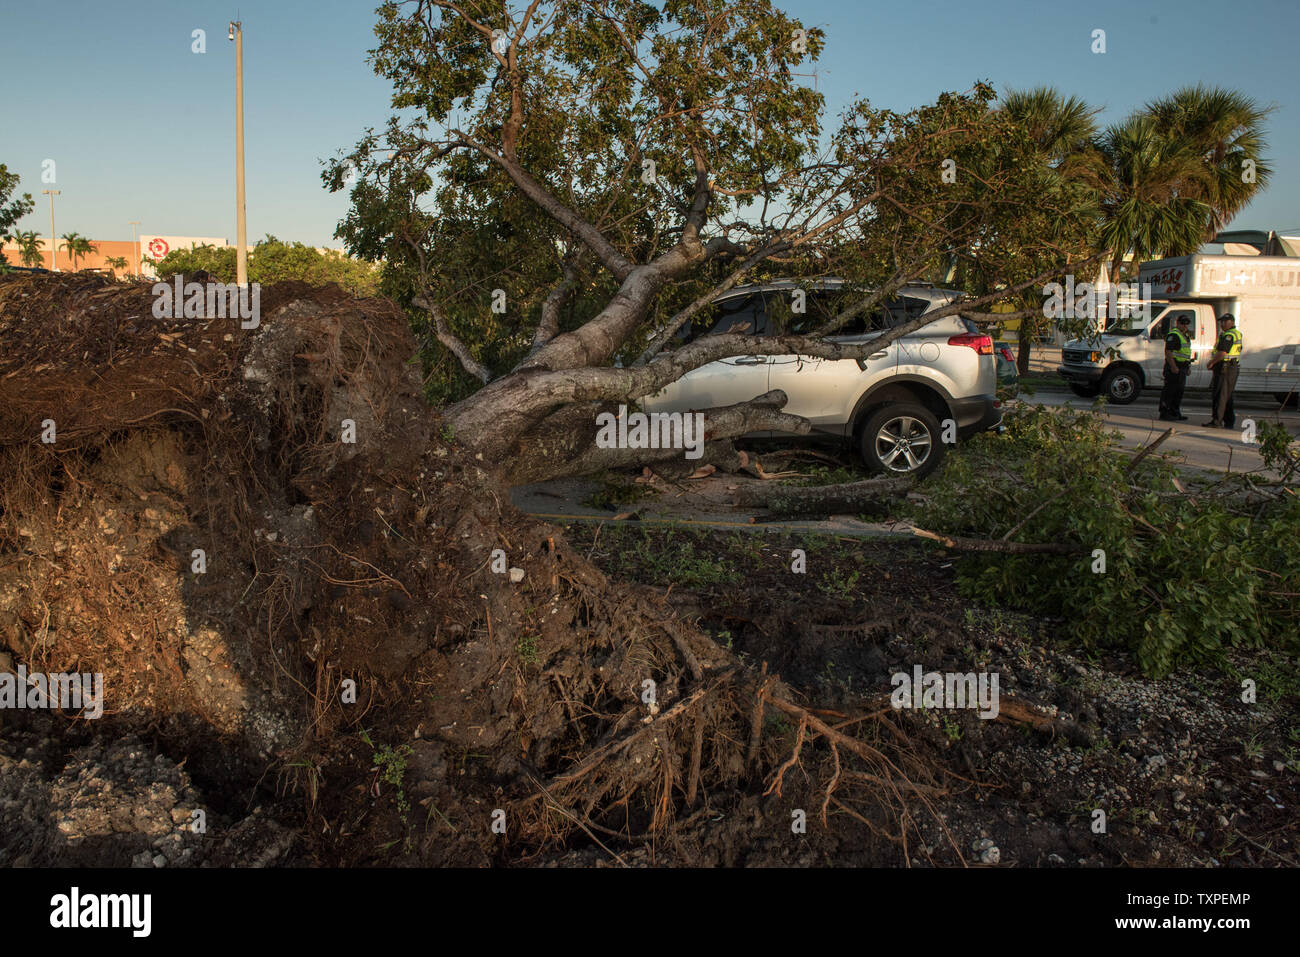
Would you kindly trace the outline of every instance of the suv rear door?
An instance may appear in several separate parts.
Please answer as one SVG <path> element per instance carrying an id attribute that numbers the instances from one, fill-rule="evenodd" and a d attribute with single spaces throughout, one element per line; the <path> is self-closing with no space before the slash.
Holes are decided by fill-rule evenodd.
<path id="1" fill-rule="evenodd" d="M 770 365 L 768 388 L 785 390 L 789 400 L 783 411 L 806 418 L 819 430 L 844 436 L 855 401 L 877 379 L 894 372 L 898 354 L 894 343 L 862 360 L 829 360 L 806 356 L 774 356 Z M 812 290 L 806 294 L 806 313 L 784 315 L 777 303 L 768 298 L 769 334 L 780 334 L 781 330 L 796 334 L 811 333 L 851 303 L 865 294 L 862 290 Z M 854 316 L 831 340 L 858 342 L 879 334 L 897 321 L 896 309 L 882 305 L 867 315 Z M 789 314 L 788 293 L 770 294 L 786 297 L 785 313 Z"/>

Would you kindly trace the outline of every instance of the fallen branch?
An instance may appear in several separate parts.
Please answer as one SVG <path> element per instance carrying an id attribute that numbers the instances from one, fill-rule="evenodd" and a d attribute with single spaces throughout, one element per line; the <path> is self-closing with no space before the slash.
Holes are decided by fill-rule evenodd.
<path id="1" fill-rule="evenodd" d="M 1142 460 L 1165 441 L 1175 432 L 1172 427 L 1168 429 L 1147 446 L 1140 450 L 1128 464 L 1125 469 L 1125 474 L 1131 473 Z"/>
<path id="2" fill-rule="evenodd" d="M 973 539 L 948 536 L 913 527 L 912 532 L 914 536 L 936 541 L 948 548 L 961 551 L 992 552 L 1019 554 L 1045 554 L 1068 555 L 1080 554 L 1088 551 L 1082 546 L 1066 543 L 1023 543 L 1001 540 Z"/>
<path id="3" fill-rule="evenodd" d="M 1045 500 L 1036 507 L 1018 523 L 1002 536 L 1002 541 L 1009 541 L 1014 534 L 1023 527 L 1034 517 L 1048 505 L 1054 502 L 1064 495 L 1069 490 L 1068 486 L 1061 490 L 1056 494 Z"/>
<path id="4" fill-rule="evenodd" d="M 547 478 L 593 474 L 605 470 L 652 466 L 661 471 L 677 469 L 688 474 L 710 463 L 726 471 L 735 471 L 748 461 L 747 457 L 742 461 L 729 440 L 749 433 L 771 431 L 805 435 L 811 428 L 808 420 L 779 411 L 788 402 L 785 392 L 774 390 L 750 400 L 723 407 L 702 410 L 704 418 L 702 457 L 691 459 L 685 457 L 686 450 L 680 447 L 648 448 L 617 447 L 601 448 L 593 444 L 575 443 L 574 453 L 546 470 Z M 571 418 L 547 421 L 539 429 L 539 435 L 555 429 L 573 430 L 594 422 L 597 405 L 589 407 L 570 407 Z"/>
<path id="5" fill-rule="evenodd" d="M 909 477 L 871 479 L 854 483 L 815 487 L 768 486 L 755 484 L 743 486 L 736 492 L 736 504 L 744 506 L 759 506 L 780 515 L 825 515 L 844 512 L 853 513 L 868 511 L 888 500 L 904 496 L 915 484 L 915 480 Z"/>

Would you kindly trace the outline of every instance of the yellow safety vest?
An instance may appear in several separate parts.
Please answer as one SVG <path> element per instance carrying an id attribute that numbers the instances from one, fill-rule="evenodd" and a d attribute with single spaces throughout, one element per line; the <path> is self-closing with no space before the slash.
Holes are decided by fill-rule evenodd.
<path id="1" fill-rule="evenodd" d="M 1189 338 L 1179 329 L 1174 327 L 1172 334 L 1177 336 L 1179 340 L 1179 347 L 1171 353 L 1176 362 L 1191 362 L 1192 356 Z"/>
<path id="2" fill-rule="evenodd" d="M 1242 350 L 1242 333 L 1235 327 L 1224 333 L 1231 338 L 1231 346 L 1227 352 L 1225 361 L 1238 360 Z"/>

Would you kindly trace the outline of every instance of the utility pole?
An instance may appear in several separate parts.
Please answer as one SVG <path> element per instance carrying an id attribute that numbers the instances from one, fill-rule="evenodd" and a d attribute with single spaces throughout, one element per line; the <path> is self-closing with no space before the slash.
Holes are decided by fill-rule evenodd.
<path id="1" fill-rule="evenodd" d="M 138 279 L 141 274 L 141 257 L 138 238 L 138 225 L 140 225 L 140 221 L 128 221 L 132 228 L 133 239 L 134 273 Z"/>
<path id="2" fill-rule="evenodd" d="M 243 116 L 242 25 L 242 21 L 233 21 L 229 23 L 228 39 L 235 42 L 236 62 L 236 194 L 237 216 L 237 271 L 236 282 L 241 287 L 247 285 L 246 203 L 245 196 Z"/>
<path id="3" fill-rule="evenodd" d="M 54 196 L 61 194 L 61 190 L 42 190 L 42 193 L 50 196 L 50 225 L 51 247 L 51 269 L 56 272 L 58 271 L 57 264 L 57 247 L 54 220 Z"/>

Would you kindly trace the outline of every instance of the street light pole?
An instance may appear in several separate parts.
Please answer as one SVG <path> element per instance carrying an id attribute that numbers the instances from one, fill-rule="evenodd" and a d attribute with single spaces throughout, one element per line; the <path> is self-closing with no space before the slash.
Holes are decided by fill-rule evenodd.
<path id="1" fill-rule="evenodd" d="M 61 194 L 61 190 L 42 190 L 42 193 L 50 196 L 50 225 L 51 247 L 51 269 L 56 272 L 58 271 L 57 264 L 57 247 L 54 220 L 54 196 Z"/>
<path id="2" fill-rule="evenodd" d="M 140 221 L 129 221 L 133 231 L 133 237 L 134 273 L 138 279 L 141 274 L 141 257 L 138 238 L 138 225 L 140 225 Z"/>
<path id="3" fill-rule="evenodd" d="M 236 194 L 237 216 L 237 283 L 240 287 L 247 285 L 246 199 L 245 193 L 243 115 L 242 25 L 242 21 L 232 21 L 229 26 L 228 39 L 235 41 L 236 65 Z"/>

